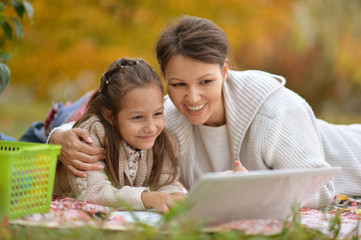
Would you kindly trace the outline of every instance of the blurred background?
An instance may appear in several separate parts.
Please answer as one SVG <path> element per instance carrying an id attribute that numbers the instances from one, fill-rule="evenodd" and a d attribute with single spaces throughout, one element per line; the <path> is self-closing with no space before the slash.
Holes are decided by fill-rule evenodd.
<path id="1" fill-rule="evenodd" d="M 113 60 L 122 57 L 142 57 L 152 65 L 159 72 L 153 47 L 159 32 L 174 18 L 184 14 L 204 17 L 213 21 L 225 31 L 231 41 L 232 49 L 231 57 L 233 69 L 254 69 L 266 71 L 286 77 L 287 87 L 296 92 L 309 102 L 318 117 L 333 123 L 344 123 L 361 122 L 361 11 L 361 0 L 304 0 L 300 1 L 280 0 L 206 0 L 202 1 L 186 0 L 179 1 L 159 0 L 92 0 L 74 1 L 54 0 L 50 1 L 42 0 L 30 1 L 34 10 L 33 22 L 24 18 L 23 25 L 24 38 L 7 42 L 3 47 L 13 55 L 8 62 L 11 73 L 11 79 L 8 86 L 0 96 L 0 131 L 17 139 L 36 120 L 44 121 L 46 115 L 53 102 L 64 101 L 74 101 L 88 91 L 98 86 L 101 75 Z M 14 15 L 13 9 L 6 8 L 3 15 Z"/>

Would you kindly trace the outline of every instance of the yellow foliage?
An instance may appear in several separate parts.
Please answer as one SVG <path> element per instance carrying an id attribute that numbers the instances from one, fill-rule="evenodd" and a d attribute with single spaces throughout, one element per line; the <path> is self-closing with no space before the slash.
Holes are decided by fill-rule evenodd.
<path id="1" fill-rule="evenodd" d="M 361 88 L 361 57 L 360 35 L 355 34 L 356 28 L 352 29 L 349 23 L 343 24 L 336 13 L 343 11 L 341 4 L 332 1 L 333 23 L 338 23 L 338 27 L 349 26 L 341 31 L 329 32 L 335 40 L 328 39 L 325 35 L 329 31 L 327 23 L 328 16 L 322 10 L 330 5 L 324 0 L 315 1 L 261 0 L 217 0 L 197 1 L 191 0 L 177 1 L 161 0 L 157 1 L 149 0 L 98 0 L 71 1 L 55 0 L 53 1 L 32 1 L 34 9 L 34 24 L 24 24 L 24 39 L 12 48 L 13 56 L 8 63 L 13 72 L 10 86 L 24 85 L 32 89 L 37 99 L 74 100 L 89 90 L 97 86 L 101 75 L 112 61 L 120 57 L 142 57 L 158 70 L 158 66 L 153 51 L 153 46 L 159 33 L 172 18 L 186 14 L 209 18 L 224 30 L 232 43 L 235 66 L 241 69 L 248 68 L 265 70 L 288 77 L 288 86 L 303 96 L 314 106 L 330 98 L 345 100 L 336 90 L 341 86 L 351 86 L 348 91 Z M 353 0 L 353 14 L 358 15 L 361 4 Z M 337 80 L 337 84 L 329 84 Z M 308 87 L 312 83 L 312 88 Z"/>

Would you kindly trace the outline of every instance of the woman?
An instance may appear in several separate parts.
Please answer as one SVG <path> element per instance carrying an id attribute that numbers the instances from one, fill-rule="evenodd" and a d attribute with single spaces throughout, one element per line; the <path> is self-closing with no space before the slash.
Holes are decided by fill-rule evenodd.
<path id="1" fill-rule="evenodd" d="M 170 133 L 177 140 L 179 147 L 178 159 L 181 170 L 181 180 L 188 189 L 204 172 L 219 172 L 232 168 L 232 163 L 238 159 L 243 165 L 236 167 L 251 170 L 291 168 L 313 168 L 333 166 L 341 166 L 342 170 L 336 177 L 322 188 L 305 206 L 315 208 L 329 204 L 335 194 L 360 195 L 361 191 L 361 125 L 333 125 L 315 118 L 311 108 L 300 96 L 286 88 L 284 78 L 260 71 L 229 71 L 227 58 L 229 46 L 228 38 L 220 28 L 207 19 L 185 16 L 162 32 L 155 46 L 158 61 L 169 92 L 165 102 L 165 113 L 166 127 Z M 102 149 L 92 149 L 80 142 L 78 138 L 87 139 L 89 133 L 72 130 L 75 132 L 65 132 L 57 131 L 50 137 L 50 142 L 63 145 L 61 161 L 76 173 L 81 169 L 88 170 L 95 169 L 95 166 L 88 167 L 84 162 L 91 162 L 101 157 Z"/>

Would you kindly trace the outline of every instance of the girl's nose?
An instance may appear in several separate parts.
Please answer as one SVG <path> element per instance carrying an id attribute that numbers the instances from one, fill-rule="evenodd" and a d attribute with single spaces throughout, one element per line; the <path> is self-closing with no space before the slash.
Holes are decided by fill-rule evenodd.
<path id="1" fill-rule="evenodd" d="M 154 133 L 156 130 L 156 126 L 153 120 L 148 120 L 145 127 L 145 131 L 149 133 Z"/>

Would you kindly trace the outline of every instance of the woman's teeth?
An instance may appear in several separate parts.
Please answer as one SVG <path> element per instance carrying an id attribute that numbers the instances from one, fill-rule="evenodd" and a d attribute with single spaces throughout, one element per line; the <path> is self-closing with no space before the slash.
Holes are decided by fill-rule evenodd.
<path id="1" fill-rule="evenodd" d="M 202 107 L 203 109 L 206 104 L 202 104 L 204 105 L 193 106 L 195 107 L 190 106 L 186 106 L 188 110 L 189 109 L 191 111 L 198 111 L 202 109 Z"/>

